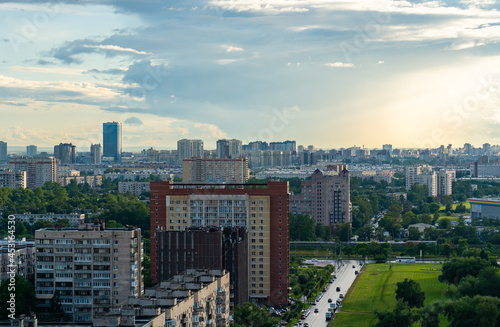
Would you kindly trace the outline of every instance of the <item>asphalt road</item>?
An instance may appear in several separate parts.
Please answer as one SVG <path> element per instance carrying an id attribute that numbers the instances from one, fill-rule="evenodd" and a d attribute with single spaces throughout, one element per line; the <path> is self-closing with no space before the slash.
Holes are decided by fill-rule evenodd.
<path id="1" fill-rule="evenodd" d="M 345 294 L 356 278 L 355 271 L 359 272 L 361 267 L 359 261 L 351 260 L 344 260 L 343 265 L 335 271 L 337 277 L 332 284 L 328 284 L 327 289 L 320 301 L 315 305 L 310 305 L 311 314 L 305 319 L 301 321 L 304 323 L 308 323 L 310 327 L 326 327 L 328 323 L 326 319 L 326 313 L 331 304 L 327 301 L 330 297 L 334 304 L 341 294 Z M 340 287 L 340 292 L 335 291 L 337 287 Z M 316 308 L 320 311 L 317 313 L 313 313 Z M 335 264 L 334 260 L 327 263 Z M 355 268 L 351 268 L 354 264 Z M 307 260 L 308 264 L 309 260 Z"/>

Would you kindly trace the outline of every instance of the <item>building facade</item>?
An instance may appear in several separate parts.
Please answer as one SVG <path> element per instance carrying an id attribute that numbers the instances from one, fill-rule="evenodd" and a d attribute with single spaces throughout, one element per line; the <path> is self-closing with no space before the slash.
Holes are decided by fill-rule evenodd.
<path id="1" fill-rule="evenodd" d="M 0 141 L 0 162 L 7 162 L 8 160 L 7 147 L 7 143 L 3 141 Z"/>
<path id="2" fill-rule="evenodd" d="M 114 162 L 121 162 L 122 148 L 122 124 L 117 122 L 108 122 L 103 124 L 103 157 L 112 158 Z"/>
<path id="3" fill-rule="evenodd" d="M 97 188 L 97 187 L 102 185 L 103 177 L 102 175 L 88 175 L 86 176 L 62 176 L 58 177 L 58 183 L 63 187 L 70 184 L 73 180 L 78 184 L 87 184 L 92 188 Z"/>
<path id="4" fill-rule="evenodd" d="M 33 281 L 35 272 L 35 242 L 18 239 L 14 242 L 15 248 L 14 255 L 9 257 L 9 240 L 0 240 L 0 281 L 6 279 L 10 279 L 9 273 L 12 271 L 9 265 L 13 262 L 17 276 L 19 275 L 28 280 Z"/>
<path id="5" fill-rule="evenodd" d="M 164 231 L 159 234 L 159 248 L 157 260 L 159 264 L 159 281 L 165 281 L 190 269 L 223 269 L 229 272 L 231 287 L 231 307 L 248 302 L 248 290 L 249 286 L 248 273 L 248 233 L 245 227 L 192 227 L 182 231 Z"/>
<path id="6" fill-rule="evenodd" d="M 26 188 L 27 184 L 26 171 L 15 171 L 8 169 L 6 170 L 0 171 L 0 188 L 4 187 L 17 188 Z"/>
<path id="7" fill-rule="evenodd" d="M 178 165 L 182 165 L 184 159 L 188 159 L 194 157 L 203 157 L 204 153 L 204 144 L 202 140 L 182 139 L 177 142 L 177 159 Z"/>
<path id="8" fill-rule="evenodd" d="M 90 164 L 95 165 L 100 165 L 102 162 L 102 148 L 101 144 L 91 144 L 90 149 Z"/>
<path id="9" fill-rule="evenodd" d="M 221 159 L 228 158 L 237 158 L 241 155 L 242 151 L 242 142 L 241 140 L 233 139 L 221 139 L 216 142 L 216 148 L 217 158 Z"/>
<path id="10" fill-rule="evenodd" d="M 118 187 L 118 191 L 122 193 L 130 192 L 135 195 L 138 196 L 142 194 L 144 192 L 149 192 L 150 190 L 150 183 L 148 182 L 119 182 Z"/>
<path id="11" fill-rule="evenodd" d="M 56 159 L 52 157 L 47 157 L 45 158 L 14 158 L 10 160 L 10 169 L 14 171 L 26 171 L 26 184 L 28 188 L 32 189 L 43 186 L 47 182 L 57 182 L 57 166 Z"/>
<path id="12" fill-rule="evenodd" d="M 470 211 L 471 219 L 481 219 L 485 217 L 492 219 L 500 219 L 500 199 L 480 199 L 472 198 L 468 200 L 470 204 Z"/>
<path id="13" fill-rule="evenodd" d="M 289 269 L 289 236 L 288 199 L 289 195 L 288 182 L 277 182 L 271 181 L 266 184 L 253 185 L 245 184 L 227 187 L 223 184 L 207 184 L 203 185 L 183 184 L 178 184 L 170 182 L 151 182 L 151 197 L 150 206 L 151 228 L 151 276 L 154 281 L 160 281 L 160 265 L 157 260 L 159 248 L 159 236 L 161 231 L 181 231 L 191 227 L 221 226 L 244 227 L 248 229 L 249 267 L 248 274 L 250 279 L 249 296 L 251 300 L 277 305 L 288 303 Z"/>
<path id="14" fill-rule="evenodd" d="M 37 156 L 37 146 L 35 145 L 28 145 L 27 148 L 27 156 L 29 157 L 33 157 Z"/>
<path id="15" fill-rule="evenodd" d="M 110 308 L 121 306 L 128 302 L 129 297 L 141 297 L 144 293 L 144 286 L 142 276 L 142 247 L 141 230 L 137 228 L 119 229 L 120 228 L 105 229 L 103 221 L 91 224 L 82 224 L 76 229 L 40 229 L 35 232 L 36 254 L 36 294 L 39 309 L 43 311 L 48 309 L 50 301 L 58 290 L 64 312 L 73 317 L 73 321 L 91 321 L 94 314 L 105 313 L 109 312 Z"/>
<path id="16" fill-rule="evenodd" d="M 61 143 L 58 145 L 54 146 L 54 157 L 62 164 L 75 164 L 76 162 L 76 146 L 70 143 Z"/>
<path id="17" fill-rule="evenodd" d="M 24 222 L 22 223 L 26 224 L 31 225 L 39 221 L 44 221 L 54 223 L 56 223 L 61 220 L 68 220 L 70 227 L 76 227 L 80 224 L 84 222 L 85 216 L 84 214 L 73 213 L 67 214 L 56 214 L 52 213 L 42 214 L 38 214 L 24 213 L 22 214 L 15 214 L 16 221 Z"/>
<path id="18" fill-rule="evenodd" d="M 306 214 L 314 218 L 316 222 L 327 226 L 334 227 L 338 224 L 343 223 L 351 223 L 350 181 L 349 172 L 345 169 L 339 173 L 331 175 L 324 175 L 320 170 L 316 170 L 311 176 L 311 180 L 303 180 L 301 183 L 301 194 L 290 195 L 290 212 L 294 214 Z"/>
<path id="19" fill-rule="evenodd" d="M 249 178 L 248 159 L 241 157 L 237 159 L 207 159 L 197 157 L 189 159 L 183 159 L 183 183 L 230 183 L 243 184 L 247 182 Z"/>

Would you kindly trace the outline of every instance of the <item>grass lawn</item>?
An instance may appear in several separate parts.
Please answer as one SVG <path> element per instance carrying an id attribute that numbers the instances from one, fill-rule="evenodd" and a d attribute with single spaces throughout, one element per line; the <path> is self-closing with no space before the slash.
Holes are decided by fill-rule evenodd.
<path id="1" fill-rule="evenodd" d="M 442 215 L 444 216 L 440 216 L 439 219 L 439 220 L 447 218 L 451 221 L 458 221 L 458 216 L 448 216 Z"/>
<path id="2" fill-rule="evenodd" d="M 468 202 L 463 202 L 462 205 L 463 203 L 467 211 L 470 211 L 470 203 Z M 452 204 L 452 210 L 455 210 L 456 208 L 459 204 L 460 203 L 454 203 L 456 204 Z M 442 211 L 446 210 L 445 209 L 445 206 L 442 205 L 439 210 Z"/>
<path id="3" fill-rule="evenodd" d="M 395 297 L 396 283 L 403 281 L 406 278 L 412 279 L 418 282 L 425 293 L 426 298 L 424 304 L 426 305 L 439 300 L 445 300 L 451 297 L 446 292 L 447 288 L 446 284 L 438 282 L 439 270 L 421 270 L 424 269 L 441 269 L 441 264 L 397 263 L 391 263 L 391 270 L 389 262 L 382 264 L 371 264 L 366 266 L 346 295 L 342 311 L 333 322 L 333 326 L 369 326 L 375 322 L 375 317 L 373 314 L 375 310 L 387 310 L 393 308 L 396 301 Z M 359 325 L 356 324 L 359 319 Z"/>

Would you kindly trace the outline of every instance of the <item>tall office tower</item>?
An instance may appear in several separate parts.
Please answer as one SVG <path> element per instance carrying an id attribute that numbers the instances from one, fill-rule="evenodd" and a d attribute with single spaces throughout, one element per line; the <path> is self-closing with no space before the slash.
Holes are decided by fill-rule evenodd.
<path id="1" fill-rule="evenodd" d="M 102 148 L 101 144 L 91 144 L 90 149 L 90 164 L 101 164 L 102 162 Z"/>
<path id="2" fill-rule="evenodd" d="M 195 157 L 204 157 L 204 152 L 203 148 L 204 144 L 202 140 L 181 139 L 177 143 L 177 147 L 178 165 L 182 165 L 184 159 Z"/>
<path id="3" fill-rule="evenodd" d="M 222 183 L 243 184 L 247 182 L 249 178 L 248 160 L 242 157 L 237 159 L 207 159 L 197 157 L 189 159 L 183 159 L 183 173 L 182 177 L 184 183 Z"/>
<path id="4" fill-rule="evenodd" d="M 8 160 L 7 151 L 7 143 L 2 141 L 0 141 L 0 162 L 6 162 Z"/>
<path id="5" fill-rule="evenodd" d="M 10 160 L 10 169 L 14 171 L 26 171 L 26 184 L 28 188 L 33 189 L 43 186 L 47 182 L 57 182 L 57 160 L 52 157 L 47 157 L 43 158 L 14 158 Z"/>
<path id="6" fill-rule="evenodd" d="M 117 122 L 108 122 L 103 124 L 103 157 L 112 157 L 115 162 L 121 162 L 122 148 L 122 124 Z"/>
<path id="7" fill-rule="evenodd" d="M 229 140 L 227 139 L 220 139 L 222 140 L 218 140 L 216 144 L 217 158 L 223 159 L 226 158 L 237 158 L 241 155 L 242 149 L 242 141 L 234 139 Z"/>
<path id="8" fill-rule="evenodd" d="M 30 157 L 35 157 L 37 154 L 37 146 L 35 145 L 28 145 L 27 148 L 27 156 Z"/>
<path id="9" fill-rule="evenodd" d="M 144 287 L 142 275 L 142 251 L 141 228 L 113 228 L 105 229 L 104 222 L 98 222 L 91 224 L 81 224 L 78 228 L 56 229 L 49 228 L 37 230 L 35 234 L 36 254 L 36 295 L 39 310 L 46 312 L 56 291 L 58 290 L 63 311 L 73 317 L 73 321 L 91 321 L 94 314 L 105 313 L 128 302 L 129 297 L 136 298 L 144 295 Z"/>
<path id="10" fill-rule="evenodd" d="M 248 292 L 249 281 L 248 276 L 248 233 L 245 227 L 192 227 L 182 231 L 164 231 L 159 233 L 159 245 L 157 261 L 159 265 L 160 281 L 170 280 L 173 276 L 184 273 L 187 269 L 201 269 L 220 270 L 224 269 L 230 273 L 231 308 L 249 301 Z"/>
<path id="11" fill-rule="evenodd" d="M 54 157 L 58 160 L 59 160 L 61 164 L 75 164 L 76 162 L 76 146 L 71 144 L 72 143 L 61 143 L 58 145 L 54 146 Z"/>
<path id="12" fill-rule="evenodd" d="M 303 180 L 301 183 L 301 194 L 290 195 L 290 212 L 296 214 L 307 214 L 314 218 L 316 222 L 328 226 L 333 227 L 341 223 L 351 223 L 350 181 L 349 172 L 345 169 L 338 174 L 332 175 L 324 175 L 318 168 L 311 176 L 311 180 Z"/>
<path id="13" fill-rule="evenodd" d="M 248 230 L 249 266 L 248 274 L 250 279 L 249 290 L 250 300 L 276 305 L 288 304 L 289 270 L 289 231 L 288 204 L 289 191 L 288 182 L 276 182 L 270 181 L 266 184 L 252 185 L 245 184 L 233 185 L 226 189 L 224 184 L 213 184 L 201 185 L 179 184 L 168 182 L 151 182 L 151 197 L 150 206 L 151 228 L 151 274 L 153 281 L 160 281 L 161 273 L 158 259 L 160 244 L 159 236 L 161 231 L 181 231 L 191 227 L 218 226 L 244 227 Z"/>

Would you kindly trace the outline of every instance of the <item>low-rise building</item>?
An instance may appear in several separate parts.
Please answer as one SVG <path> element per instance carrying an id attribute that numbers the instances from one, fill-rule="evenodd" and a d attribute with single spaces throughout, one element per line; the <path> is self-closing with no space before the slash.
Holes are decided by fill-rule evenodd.
<path id="1" fill-rule="evenodd" d="M 118 191 L 122 193 L 130 192 L 135 195 L 138 196 L 142 194 L 144 192 L 149 192 L 150 190 L 150 183 L 148 182 L 119 182 L 118 187 Z"/>
<path id="2" fill-rule="evenodd" d="M 70 184 L 73 180 L 75 180 L 77 184 L 88 184 L 91 188 L 95 188 L 102 185 L 103 177 L 102 175 L 90 175 L 88 176 L 62 176 L 58 177 L 58 183 L 63 187 Z"/>
<path id="3" fill-rule="evenodd" d="M 470 219 L 481 219 L 484 217 L 491 219 L 500 219 L 500 199 L 482 199 L 472 198 L 468 200 L 470 204 Z"/>
<path id="4" fill-rule="evenodd" d="M 80 224 L 84 222 L 85 216 L 84 214 L 73 213 L 65 214 L 56 214 L 52 213 L 42 214 L 38 214 L 25 213 L 21 214 L 15 214 L 16 221 L 20 221 L 26 224 L 32 225 L 38 221 L 45 221 L 53 223 L 56 223 L 61 220 L 68 220 L 71 227 L 76 227 Z"/>

